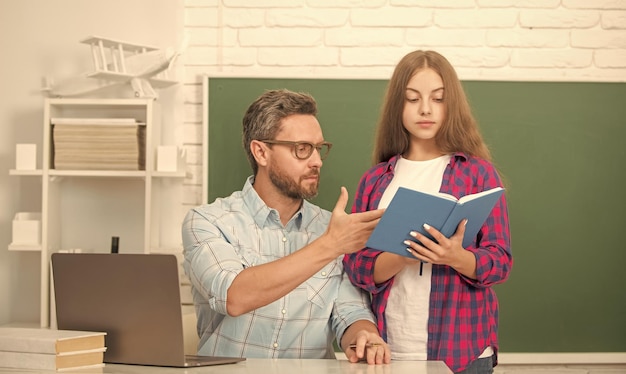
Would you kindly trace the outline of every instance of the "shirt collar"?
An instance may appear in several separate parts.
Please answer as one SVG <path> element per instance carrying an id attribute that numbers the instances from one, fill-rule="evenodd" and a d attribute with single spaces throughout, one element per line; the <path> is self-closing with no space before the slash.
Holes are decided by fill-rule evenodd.
<path id="1" fill-rule="evenodd" d="M 253 175 L 248 177 L 242 190 L 242 196 L 244 203 L 250 211 L 257 226 L 263 227 L 270 222 L 276 222 L 280 223 L 279 215 L 278 211 L 267 206 L 253 187 L 254 177 Z M 309 202 L 305 200 L 300 208 L 289 221 L 291 224 L 292 220 L 298 229 L 302 226 L 303 222 L 308 223 L 313 217 L 312 206 Z"/>

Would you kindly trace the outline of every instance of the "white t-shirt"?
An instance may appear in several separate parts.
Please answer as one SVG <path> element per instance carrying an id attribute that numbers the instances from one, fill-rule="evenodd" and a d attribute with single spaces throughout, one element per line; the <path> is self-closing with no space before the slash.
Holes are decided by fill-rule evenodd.
<path id="1" fill-rule="evenodd" d="M 422 267 L 418 264 L 407 266 L 395 276 L 394 283 L 391 289 L 385 313 L 387 325 L 387 340 L 392 352 L 392 360 L 427 360 L 427 353 L 429 304 L 431 287 L 432 265 L 425 262 Z M 400 157 L 397 161 L 393 179 L 381 198 L 378 208 L 386 208 L 400 186 L 428 193 L 435 193 L 439 192 L 446 166 L 449 164 L 451 156 L 445 155 L 428 161 L 411 161 Z M 492 347 L 486 347 L 479 358 L 493 356 Z"/>
<path id="2" fill-rule="evenodd" d="M 391 289 L 385 313 L 387 324 L 387 339 L 392 352 L 392 359 L 399 360 L 427 360 L 427 331 L 432 265 L 424 262 L 421 271 L 419 262 L 414 265 L 407 266 L 395 276 L 394 284 Z M 446 155 L 427 161 L 413 161 L 399 158 L 397 162 L 394 177 L 382 197 L 378 207 L 386 208 L 399 187 L 404 187 L 424 192 L 437 193 L 440 189 L 444 171 L 452 156 Z"/>

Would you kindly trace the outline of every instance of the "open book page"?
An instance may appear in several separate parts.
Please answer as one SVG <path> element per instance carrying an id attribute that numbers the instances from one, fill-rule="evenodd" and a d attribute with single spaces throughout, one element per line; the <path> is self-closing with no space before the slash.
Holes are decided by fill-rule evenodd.
<path id="1" fill-rule="evenodd" d="M 495 188 L 476 193 L 463 196 L 457 200 L 461 204 L 462 204 L 468 201 L 474 200 L 482 197 L 486 195 L 494 194 L 495 193 L 499 196 L 502 194 L 499 192 L 505 190 L 501 187 L 497 187 Z"/>
<path id="2" fill-rule="evenodd" d="M 461 204 L 465 203 L 465 202 L 473 200 L 489 194 L 495 193 L 504 189 L 501 187 L 497 187 L 492 189 L 491 189 L 472 194 L 466 195 L 458 199 L 454 196 L 450 194 L 444 193 L 439 192 L 432 195 L 436 196 L 453 201 L 455 201 Z"/>
<path id="3" fill-rule="evenodd" d="M 434 195 L 400 187 L 392 199 L 383 216 L 368 240 L 365 246 L 376 249 L 386 251 L 413 258 L 406 250 L 405 240 L 415 240 L 408 232 L 416 231 L 430 238 L 422 225 L 427 224 L 437 229 L 448 237 L 454 234 L 458 225 L 464 218 L 468 218 L 463 244 L 464 248 L 474 243 L 476 235 L 504 190 L 499 188 L 464 197 L 459 201 L 451 195 L 441 196 L 442 194 Z"/>
<path id="4" fill-rule="evenodd" d="M 462 246 L 466 248 L 474 244 L 478 232 L 483 225 L 493 208 L 504 192 L 503 188 L 498 187 L 493 189 L 474 194 L 463 196 L 450 214 L 445 223 L 440 230 L 444 235 L 448 237 L 454 234 L 460 222 L 464 219 L 468 219 L 465 229 L 465 234 L 463 240 Z"/>

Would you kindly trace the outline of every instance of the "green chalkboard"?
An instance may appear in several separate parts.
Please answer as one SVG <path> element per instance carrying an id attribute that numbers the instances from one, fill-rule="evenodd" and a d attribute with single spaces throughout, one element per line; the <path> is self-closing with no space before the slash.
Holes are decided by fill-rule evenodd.
<path id="1" fill-rule="evenodd" d="M 622 233 L 626 224 L 626 120 L 626 83 L 506 82 L 463 81 L 464 86 L 496 164 L 506 180 L 512 236 L 512 248 L 515 262 L 509 281 L 496 287 L 500 303 L 500 340 L 502 352 L 626 352 L 626 247 Z M 208 169 L 207 184 L 209 201 L 240 189 L 251 171 L 241 145 L 241 118 L 248 105 L 266 89 L 286 88 L 311 93 L 318 101 L 320 122 L 326 139 L 334 143 L 331 154 L 324 162 L 319 196 L 313 202 L 330 210 L 334 206 L 341 185 L 346 186 L 352 196 L 361 174 L 370 166 L 374 130 L 386 84 L 386 80 L 220 78 L 206 77 L 208 121 Z"/>

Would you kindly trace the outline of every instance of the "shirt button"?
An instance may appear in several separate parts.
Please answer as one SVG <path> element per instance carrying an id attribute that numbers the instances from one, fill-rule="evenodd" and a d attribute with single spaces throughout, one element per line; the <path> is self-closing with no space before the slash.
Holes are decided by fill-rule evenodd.
<path id="1" fill-rule="evenodd" d="M 324 271 L 322 272 L 321 273 L 322 276 L 326 276 L 327 273 Z"/>
<path id="2" fill-rule="evenodd" d="M 284 309 L 282 310 L 281 311 L 282 314 L 286 314 L 286 310 Z"/>
<path id="3" fill-rule="evenodd" d="M 284 236 L 282 239 L 283 242 L 286 242 L 287 240 L 286 236 L 285 238 Z"/>
<path id="4" fill-rule="evenodd" d="M 278 346 L 278 343 L 274 343 L 273 346 L 275 348 L 279 347 Z"/>

